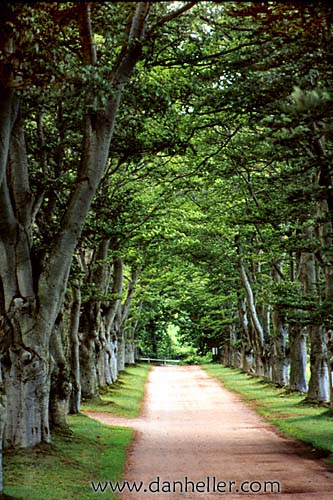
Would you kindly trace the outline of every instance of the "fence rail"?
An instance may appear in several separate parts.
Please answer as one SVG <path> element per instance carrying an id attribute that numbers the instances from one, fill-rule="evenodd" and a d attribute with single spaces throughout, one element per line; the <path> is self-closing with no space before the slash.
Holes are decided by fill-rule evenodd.
<path id="1" fill-rule="evenodd" d="M 173 363 L 177 364 L 180 363 L 180 360 L 161 359 L 157 358 L 145 357 L 141 357 L 136 360 L 145 362 L 144 361 L 148 363 L 155 362 L 162 362 L 164 365 Z"/>

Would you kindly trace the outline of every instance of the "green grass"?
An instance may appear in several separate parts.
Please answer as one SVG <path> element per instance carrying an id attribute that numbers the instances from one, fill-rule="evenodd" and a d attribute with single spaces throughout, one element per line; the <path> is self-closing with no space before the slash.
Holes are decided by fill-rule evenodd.
<path id="1" fill-rule="evenodd" d="M 98 498 L 92 490 L 90 482 L 108 480 L 113 481 L 121 479 L 126 459 L 126 451 L 132 439 L 133 433 L 132 429 L 121 427 L 112 427 L 101 424 L 83 415 L 68 417 L 71 433 L 53 433 L 52 445 L 39 446 L 31 450 L 7 451 L 4 458 L 5 493 L 23 500 L 90 500 Z M 148 375 L 149 367 L 141 365 L 125 369 L 121 375 L 119 383 L 109 389 L 108 393 L 103 396 L 104 405 L 98 407 L 94 405 L 94 409 L 105 409 L 105 400 L 109 412 L 127 417 L 139 415 L 144 393 L 144 386 Z M 107 496 L 108 500 L 116 499 L 112 493 L 108 491 Z"/>
<path id="2" fill-rule="evenodd" d="M 251 377 L 236 369 L 226 368 L 218 364 L 211 364 L 202 366 L 210 376 L 214 377 L 223 382 L 223 385 L 228 389 L 239 394 L 243 399 L 249 403 L 262 415 L 286 434 L 311 444 L 315 448 L 321 450 L 326 450 L 333 454 L 333 420 L 327 408 L 320 406 L 311 405 L 304 403 L 304 395 L 297 393 L 288 393 L 285 389 L 278 388 L 273 384 L 268 383 L 257 377 Z"/>
<path id="3" fill-rule="evenodd" d="M 97 499 L 90 486 L 90 481 L 107 480 L 114 480 L 121 477 L 126 457 L 126 450 L 131 441 L 133 430 L 122 428 L 107 427 L 84 416 L 80 415 L 68 418 L 73 432 L 72 435 L 53 435 L 53 446 L 42 446 L 29 450 L 6 454 L 4 471 L 5 477 L 5 493 L 27 500 L 88 500 Z"/>
<path id="4" fill-rule="evenodd" d="M 111 386 L 111 388 L 101 392 L 101 399 L 87 402 L 82 404 L 82 411 L 98 411 L 109 412 L 114 415 L 132 418 L 139 416 L 144 396 L 145 389 L 145 385 L 150 369 L 150 365 L 146 364 L 140 364 L 135 366 L 126 368 L 121 374 L 117 382 Z"/>

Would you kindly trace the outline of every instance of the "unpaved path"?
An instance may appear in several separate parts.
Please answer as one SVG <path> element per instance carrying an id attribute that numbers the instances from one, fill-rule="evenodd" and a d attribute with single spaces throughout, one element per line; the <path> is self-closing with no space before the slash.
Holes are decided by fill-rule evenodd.
<path id="1" fill-rule="evenodd" d="M 136 430 L 136 437 L 131 447 L 124 479 L 128 481 L 144 481 L 141 493 L 125 492 L 118 497 L 124 500 L 150 500 L 154 499 L 177 500 L 183 499 L 190 500 L 217 498 L 244 499 L 257 497 L 287 500 L 333 500 L 333 474 L 326 469 L 322 461 L 301 457 L 302 453 L 308 456 L 306 446 L 281 436 L 258 415 L 241 401 L 239 397 L 225 390 L 220 383 L 208 377 L 204 371 L 197 367 L 154 367 L 150 373 L 142 417 L 132 420 L 111 417 L 107 414 L 88 414 L 99 421 L 114 425 L 129 425 Z M 269 492 L 271 487 L 266 481 L 280 482 L 282 494 L 263 492 L 265 485 Z M 257 494 L 241 494 L 241 489 L 249 490 L 250 486 Z"/>

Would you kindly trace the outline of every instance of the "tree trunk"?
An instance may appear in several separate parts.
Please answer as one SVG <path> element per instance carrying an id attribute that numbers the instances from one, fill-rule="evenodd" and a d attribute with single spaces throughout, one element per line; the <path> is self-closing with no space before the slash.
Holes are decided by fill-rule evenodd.
<path id="1" fill-rule="evenodd" d="M 79 338 L 80 336 L 80 380 L 82 397 L 86 400 L 91 399 L 98 399 L 99 397 L 97 371 L 96 341 L 98 336 L 98 331 L 96 331 L 96 316 L 98 315 L 98 311 L 96 311 L 96 304 L 92 302 L 84 304 L 83 311 L 81 316 Z"/>
<path id="2" fill-rule="evenodd" d="M 239 296 L 238 301 L 238 314 L 240 323 L 241 335 L 241 355 L 240 368 L 247 373 L 254 373 L 253 365 L 254 363 L 253 354 L 252 337 L 250 329 L 252 325 L 249 324 L 247 312 L 246 298 L 242 299 Z"/>
<path id="3" fill-rule="evenodd" d="M 322 200 L 319 204 L 318 211 L 321 219 L 328 222 L 322 224 L 319 230 L 319 235 L 322 243 L 321 260 L 325 283 L 325 300 L 327 304 L 331 304 L 333 300 L 333 261 L 332 257 L 333 235 L 333 210 L 332 181 L 331 167 L 328 163 L 324 153 L 323 142 L 319 140 L 318 147 L 319 155 L 323 161 L 321 166 L 320 185 L 325 186 L 326 200 Z M 332 330 L 327 328 L 327 358 L 330 401 L 331 413 L 333 409 L 333 359 Z"/>
<path id="4" fill-rule="evenodd" d="M 105 338 L 104 359 L 103 368 L 104 370 L 103 379 L 106 386 L 110 385 L 114 382 L 112 374 L 112 358 L 114 354 L 113 352 L 113 348 L 110 336 L 108 336 L 106 327 L 105 318 L 103 318 L 101 327 L 103 328 L 103 335 Z"/>
<path id="5" fill-rule="evenodd" d="M 125 366 L 125 348 L 124 333 L 122 327 L 122 305 L 121 301 L 123 293 L 123 282 L 124 278 L 123 273 L 123 262 L 121 256 L 114 256 L 113 261 L 113 279 L 112 294 L 114 298 L 110 303 L 106 315 L 106 336 L 110 339 L 111 347 L 111 352 L 114 356 L 112 360 L 111 368 L 113 377 L 118 377 L 119 371 L 123 370 Z"/>
<path id="6" fill-rule="evenodd" d="M 130 342 L 127 337 L 127 339 L 125 349 L 125 364 L 128 365 L 134 365 L 135 363 L 135 347 L 134 342 Z"/>
<path id="7" fill-rule="evenodd" d="M 50 441 L 49 422 L 49 400 L 51 376 L 51 364 L 49 346 L 56 319 L 62 307 L 74 252 L 80 238 L 84 223 L 107 163 L 117 113 L 122 93 L 142 52 L 142 42 L 144 38 L 146 22 L 152 2 L 137 2 L 132 9 L 123 46 L 112 70 L 109 83 L 112 89 L 103 109 L 92 111 L 95 95 L 83 114 L 83 127 L 84 133 L 80 165 L 76 173 L 76 181 L 65 208 L 59 208 L 63 215 L 58 232 L 47 246 L 43 255 L 33 260 L 31 232 L 33 227 L 33 195 L 29 185 L 28 168 L 28 158 L 25 148 L 23 124 L 20 119 L 15 120 L 18 115 L 13 105 L 14 96 L 7 83 L 12 80 L 5 75 L 7 65 L 0 63 L 0 286 L 1 316 L 5 319 L 1 331 L 6 349 L 1 353 L 8 404 L 8 419 L 5 432 L 5 444 L 20 447 L 27 447 Z M 84 65 L 91 67 L 94 63 L 93 38 L 90 21 L 90 3 L 82 3 L 78 17 Z M 1 51 L 7 45 L 3 43 L 5 30 L 0 30 Z M 8 163 L 8 147 L 13 149 Z M 86 352 L 93 352 L 88 344 Z M 37 265 L 33 273 L 33 263 Z"/>
<path id="8" fill-rule="evenodd" d="M 69 400 L 69 414 L 76 414 L 80 413 L 81 391 L 80 370 L 79 347 L 79 325 L 81 302 L 81 294 L 79 282 L 74 282 L 72 285 L 72 301 L 70 314 L 69 331 L 69 337 L 70 345 L 69 349 L 70 353 L 69 355 L 70 361 L 70 374 L 71 392 Z"/>
<path id="9" fill-rule="evenodd" d="M 112 382 L 116 382 L 117 381 L 119 372 L 118 367 L 118 358 L 117 351 L 118 349 L 117 340 L 116 336 L 112 334 L 111 336 L 110 345 L 111 358 L 110 363 L 111 374 L 112 378 Z"/>
<path id="10" fill-rule="evenodd" d="M 331 416 L 333 413 L 333 331 L 328 329 L 327 334 L 327 341 L 328 363 L 329 371 L 330 393 L 330 408 Z"/>
<path id="11" fill-rule="evenodd" d="M 274 306 L 272 313 L 273 341 L 272 344 L 273 353 L 272 358 L 272 382 L 282 387 L 287 385 L 289 381 L 289 374 L 290 362 L 289 357 L 287 354 L 288 328 L 285 319 L 285 312 L 277 306 Z M 281 267 L 283 260 L 274 263 L 272 273 L 274 281 L 277 284 L 281 279 Z"/>
<path id="12" fill-rule="evenodd" d="M 248 308 L 253 326 L 257 335 L 258 341 L 258 345 L 262 348 L 264 344 L 264 330 L 257 313 L 254 297 L 251 284 L 249 280 L 244 266 L 241 261 L 240 268 L 241 276 L 243 285 L 246 293 L 247 298 L 247 302 Z"/>
<path id="13" fill-rule="evenodd" d="M 106 341 L 103 322 L 102 319 L 100 322 L 98 335 L 96 361 L 97 376 L 98 384 L 99 388 L 104 388 L 107 386 L 106 377 Z"/>
<path id="14" fill-rule="evenodd" d="M 52 427 L 68 429 L 67 418 L 69 402 L 69 398 L 71 393 L 70 372 L 69 359 L 66 358 L 64 346 L 65 342 L 64 336 L 65 336 L 63 315 L 61 312 L 58 316 L 56 323 L 51 336 L 50 349 L 53 363 L 53 367 L 51 375 L 50 408 L 50 423 Z"/>
<path id="15" fill-rule="evenodd" d="M 7 416 L 6 413 L 6 398 L 5 394 L 3 381 L 2 376 L 2 372 L 1 361 L 0 364 L 0 497 L 3 492 L 4 485 L 3 476 L 3 469 L 2 458 L 3 446 L 4 430 Z"/>
<path id="16" fill-rule="evenodd" d="M 223 363 L 225 367 L 231 367 L 230 358 L 231 358 L 230 353 L 230 344 L 229 342 L 224 345 L 224 352 Z"/>
<path id="17" fill-rule="evenodd" d="M 115 330 L 117 333 L 117 364 L 118 372 L 123 371 L 125 368 L 125 340 L 124 331 L 121 326 L 121 320 L 120 313 L 117 313 L 117 315 L 115 321 Z"/>
<path id="18" fill-rule="evenodd" d="M 237 336 L 236 325 L 233 324 L 229 326 L 229 347 L 230 365 L 235 368 L 239 368 L 240 363 L 238 346 L 237 345 Z"/>
<path id="19" fill-rule="evenodd" d="M 81 343 L 80 348 L 80 358 L 81 372 L 80 372 L 82 396 L 86 399 L 94 399 L 99 397 L 98 392 L 98 386 L 105 386 L 105 360 L 106 338 L 104 330 L 104 319 L 102 312 L 103 299 L 105 299 L 108 287 L 109 274 L 107 269 L 108 265 L 107 261 L 109 246 L 109 239 L 104 239 L 99 242 L 91 258 L 91 252 L 86 262 L 81 261 L 81 265 L 86 272 L 88 277 L 86 285 L 89 289 L 93 290 L 91 298 L 84 304 L 79 326 Z"/>
<path id="20" fill-rule="evenodd" d="M 310 378 L 307 399 L 319 401 L 329 401 L 329 372 L 327 356 L 327 338 L 325 330 L 322 326 L 315 324 L 311 322 L 307 328 L 309 334 L 310 346 Z M 317 282 L 316 261 L 313 253 L 309 252 L 303 252 L 301 258 L 301 278 L 304 285 L 305 292 L 312 298 L 317 296 Z M 312 228 L 307 228 L 306 233 L 307 239 L 310 243 L 313 237 Z"/>
<path id="21" fill-rule="evenodd" d="M 263 330 L 264 337 L 264 341 L 262 346 L 258 346 L 258 348 L 261 352 L 261 356 L 263 368 L 263 377 L 266 381 L 271 382 L 272 380 L 272 355 L 273 345 L 271 336 L 270 332 L 271 312 L 271 308 L 270 304 L 263 304 L 256 306 L 257 311 L 259 320 Z"/>
<path id="22" fill-rule="evenodd" d="M 254 357 L 255 375 L 257 376 L 264 377 L 265 373 L 265 369 L 262 358 L 258 351 L 255 351 Z"/>
<path id="23" fill-rule="evenodd" d="M 324 402 L 330 401 L 330 391 L 329 368 L 327 358 L 327 336 L 323 327 L 315 325 L 311 325 L 308 329 L 309 330 L 310 346 L 310 368 L 311 374 L 309 384 L 307 399 Z"/>
<path id="24" fill-rule="evenodd" d="M 3 2 L 1 6 L 0 33 L 0 51 L 2 55 L 0 63 L 0 185 L 2 185 L 6 172 L 12 129 L 15 119 L 16 110 L 15 109 L 15 97 L 13 88 L 16 84 L 15 79 L 15 75 L 13 75 L 12 64 L 8 64 L 7 58 L 10 58 L 13 52 L 13 42 L 12 35 L 9 34 L 8 24 L 12 23 L 13 14 L 8 2 Z"/>
<path id="25" fill-rule="evenodd" d="M 137 283 L 141 270 L 141 264 L 132 271 L 130 281 L 128 285 L 126 299 L 122 311 L 121 328 L 124 332 L 125 343 L 125 347 L 124 358 L 125 364 L 135 364 L 135 346 L 134 342 L 135 328 L 127 327 L 127 323 L 130 309 L 131 305 L 135 292 Z"/>
<path id="26" fill-rule="evenodd" d="M 255 334 L 254 348 L 255 368 L 256 375 L 261 376 L 268 376 L 269 366 L 266 361 L 267 356 L 264 350 L 265 338 L 265 334 L 263 326 L 259 318 L 257 311 L 252 287 L 245 268 L 242 257 L 240 248 L 239 237 L 236 237 L 236 244 L 239 257 L 239 269 L 242 282 L 246 296 L 249 315 Z"/>
<path id="27" fill-rule="evenodd" d="M 50 383 L 50 369 L 49 340 L 53 326 L 52 319 L 41 302 L 37 301 L 32 270 L 30 233 L 31 229 L 33 199 L 30 189 L 28 178 L 23 122 L 18 114 L 12 133 L 7 173 L 2 180 L 0 188 L 0 250 L 1 310 L 3 321 L 1 327 L 3 337 L 2 362 L 7 399 L 7 422 L 5 432 L 5 446 L 29 447 L 43 441 L 48 443 L 50 439 L 48 410 Z M 48 301 L 57 299 L 57 293 L 48 293 Z"/>
<path id="28" fill-rule="evenodd" d="M 24 347 L 22 344 L 10 347 L 10 362 L 7 366 L 3 363 L 4 369 L 7 399 L 7 418 L 4 441 L 6 446 L 22 447 L 26 448 L 31 447 L 41 442 L 50 442 L 49 417 L 49 403 L 50 385 L 51 379 L 50 375 L 51 369 L 50 357 L 47 349 L 43 352 L 39 347 L 38 351 L 29 346 Z"/>
<path id="29" fill-rule="evenodd" d="M 289 331 L 290 359 L 290 380 L 289 385 L 291 390 L 303 393 L 307 393 L 308 387 L 306 374 L 307 362 L 307 343 L 306 338 L 307 336 L 303 328 L 297 324 L 291 324 Z"/>
<path id="30" fill-rule="evenodd" d="M 275 308 L 272 313 L 273 333 L 273 346 L 272 369 L 272 382 L 280 386 L 284 386 L 288 385 L 289 379 L 289 372 L 290 362 L 289 357 L 287 354 L 287 350 L 288 328 L 285 322 L 285 318 L 283 313 Z"/>

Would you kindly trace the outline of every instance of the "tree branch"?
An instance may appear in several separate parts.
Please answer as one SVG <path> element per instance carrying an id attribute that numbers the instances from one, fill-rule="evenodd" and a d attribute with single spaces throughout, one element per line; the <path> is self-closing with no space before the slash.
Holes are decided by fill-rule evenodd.
<path id="1" fill-rule="evenodd" d="M 212 64 L 215 60 L 232 53 L 237 52 L 244 48 L 258 45 L 258 41 L 254 42 L 250 42 L 242 44 L 236 47 L 230 48 L 230 49 L 199 57 L 191 58 L 183 58 L 171 60 L 167 60 L 157 61 L 152 64 L 154 66 L 175 67 L 173 66 L 186 64 L 193 65 L 197 65 L 203 67 L 205 64 L 198 64 L 207 61 L 205 65 Z M 261 42 L 260 45 L 261 45 L 265 42 Z"/>
<path id="2" fill-rule="evenodd" d="M 111 82 L 115 87 L 115 91 L 110 94 L 104 110 L 95 113 L 85 114 L 82 158 L 78 173 L 76 185 L 71 196 L 58 233 L 54 238 L 49 251 L 48 259 L 44 262 L 38 285 L 40 303 L 45 309 L 50 318 L 56 318 L 65 293 L 70 267 L 74 252 L 80 237 L 87 214 L 104 172 L 106 168 L 110 145 L 123 88 L 141 55 L 141 41 L 144 37 L 145 25 L 151 6 L 151 2 L 138 2 L 131 18 L 131 26 L 127 40 L 124 45 L 121 54 L 112 72 Z M 89 10 L 85 5 L 79 24 L 84 62 L 90 64 L 94 62 L 94 55 L 92 51 L 92 33 Z"/>
<path id="3" fill-rule="evenodd" d="M 89 65 L 96 65 L 96 48 L 94 43 L 92 30 L 91 23 L 91 7 L 90 3 L 83 2 L 78 5 L 79 21 L 79 28 L 82 51 L 83 60 L 84 64 Z"/>
<path id="4" fill-rule="evenodd" d="M 151 2 L 137 2 L 135 10 L 130 22 L 129 34 L 127 42 L 123 47 L 112 73 L 113 75 L 112 81 L 115 85 L 120 86 L 120 90 L 123 85 L 128 79 L 135 64 L 139 59 L 141 55 L 141 47 L 145 32 L 145 27 L 148 16 L 150 12 L 151 6 Z"/>
<path id="5" fill-rule="evenodd" d="M 149 35 L 151 36 L 155 30 L 171 20 L 176 18 L 183 14 L 185 12 L 189 10 L 197 4 L 197 2 L 191 2 L 187 4 L 186 4 L 182 7 L 174 11 L 173 11 L 159 19 L 159 21 L 153 25 L 151 29 L 149 31 Z"/>
<path id="6" fill-rule="evenodd" d="M 264 330 L 259 318 L 256 308 L 252 286 L 248 277 L 245 266 L 243 260 L 240 244 L 240 239 L 239 235 L 236 235 L 235 242 L 238 256 L 239 260 L 239 269 L 241 278 L 245 291 L 251 319 L 252 319 L 253 325 L 257 333 L 260 347 L 263 348 L 264 344 Z"/>

